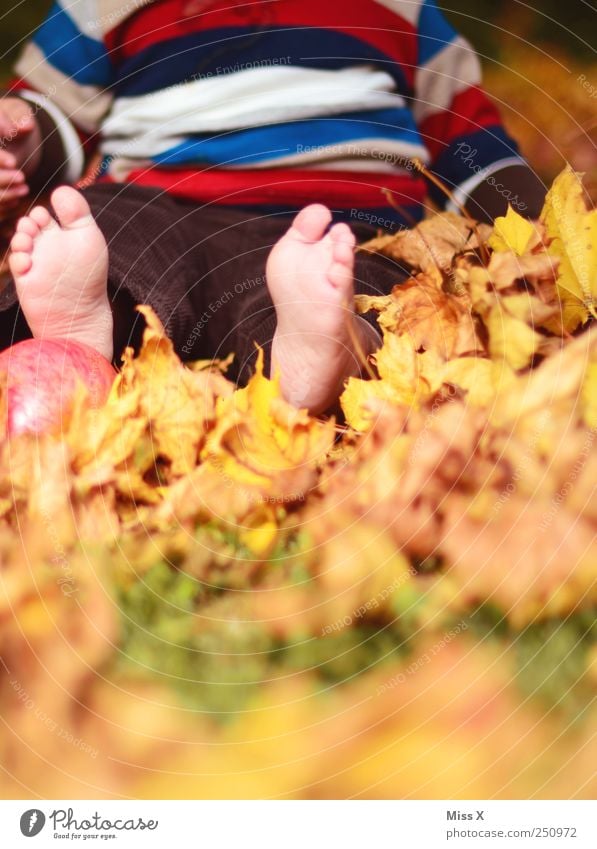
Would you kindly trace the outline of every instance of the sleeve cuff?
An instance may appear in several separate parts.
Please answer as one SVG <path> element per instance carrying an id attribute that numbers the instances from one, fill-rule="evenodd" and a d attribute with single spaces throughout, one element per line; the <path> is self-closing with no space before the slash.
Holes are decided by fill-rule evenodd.
<path id="1" fill-rule="evenodd" d="M 452 199 L 445 205 L 445 211 L 452 212 L 459 212 L 461 206 L 465 205 L 467 200 L 477 187 L 495 173 L 509 167 L 516 165 L 527 165 L 523 157 L 515 156 L 501 159 L 482 169 L 478 172 L 474 174 L 458 186 L 452 192 Z"/>
<path id="2" fill-rule="evenodd" d="M 36 116 L 41 126 L 44 146 L 40 171 L 36 176 L 36 182 L 46 185 L 57 180 L 68 183 L 75 183 L 81 176 L 84 170 L 85 158 L 83 148 L 76 131 L 68 117 L 53 103 L 45 96 L 29 90 L 18 90 L 18 96 L 32 103 L 36 108 Z"/>

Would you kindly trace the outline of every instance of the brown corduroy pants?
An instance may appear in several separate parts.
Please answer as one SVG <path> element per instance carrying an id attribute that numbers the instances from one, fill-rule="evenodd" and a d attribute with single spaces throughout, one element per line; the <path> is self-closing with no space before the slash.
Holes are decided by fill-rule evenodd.
<path id="1" fill-rule="evenodd" d="M 229 375 L 243 383 L 251 374 L 256 354 L 255 342 L 264 349 L 267 361 L 276 324 L 275 313 L 265 282 L 265 267 L 268 253 L 290 224 L 291 216 L 262 214 L 258 212 L 212 205 L 202 206 L 171 197 L 158 190 L 131 185 L 97 184 L 83 190 L 94 216 L 108 243 L 110 261 L 108 288 L 115 320 L 114 339 L 114 360 L 117 365 L 125 345 L 139 346 L 144 320 L 134 309 L 137 304 L 149 304 L 160 318 L 179 355 L 186 361 L 235 354 L 235 363 Z M 355 291 L 361 294 L 386 294 L 405 277 L 405 271 L 386 257 L 358 252 L 355 273 Z M 0 295 L 0 344 L 5 347 L 31 335 L 19 311 L 13 286 Z M 374 229 L 361 226 L 354 228 L 359 241 L 375 235 Z M 374 315 L 366 317 L 376 326 Z"/>

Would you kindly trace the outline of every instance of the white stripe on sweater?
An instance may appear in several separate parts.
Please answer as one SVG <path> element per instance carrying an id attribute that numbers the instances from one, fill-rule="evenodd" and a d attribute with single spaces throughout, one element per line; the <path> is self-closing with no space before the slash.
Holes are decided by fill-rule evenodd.
<path id="1" fill-rule="evenodd" d="M 50 64 L 41 50 L 35 43 L 29 42 L 24 49 L 15 69 L 16 74 L 24 79 L 39 92 L 46 95 L 54 103 L 78 126 L 85 132 L 90 133 L 97 131 L 101 120 L 107 112 L 112 101 L 112 94 L 95 86 L 79 84 Z"/>
<path id="2" fill-rule="evenodd" d="M 415 83 L 416 97 L 413 103 L 413 115 L 418 125 L 430 115 L 449 109 L 454 97 L 471 86 L 479 85 L 481 81 L 481 69 L 478 56 L 465 39 L 458 37 L 447 45 L 424 66 L 417 68 L 415 75 Z"/>
<path id="3" fill-rule="evenodd" d="M 364 110 L 404 108 L 404 99 L 394 91 L 395 84 L 390 75 L 367 66 L 331 71 L 293 67 L 269 67 L 237 71 L 226 75 L 195 80 L 150 94 L 132 98 L 119 98 L 102 126 L 103 141 L 102 150 L 105 155 L 117 155 L 125 142 L 127 156 L 151 158 L 183 142 L 192 134 L 232 130 Z M 161 120 L 156 125 L 156 115 Z"/>
<path id="4" fill-rule="evenodd" d="M 409 22 L 413 27 L 417 27 L 420 15 L 422 0 L 377 0 L 378 3 Z"/>
<path id="5" fill-rule="evenodd" d="M 80 32 L 89 38 L 102 42 L 102 33 L 99 8 L 98 10 L 97 0 L 58 0 L 58 4 L 68 15 Z"/>

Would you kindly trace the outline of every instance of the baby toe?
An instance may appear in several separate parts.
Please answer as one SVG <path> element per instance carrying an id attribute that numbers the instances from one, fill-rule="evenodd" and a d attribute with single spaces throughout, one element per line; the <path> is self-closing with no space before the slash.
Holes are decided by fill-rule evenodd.
<path id="1" fill-rule="evenodd" d="M 334 262 L 331 266 L 327 274 L 327 279 L 334 288 L 342 290 L 347 290 L 350 286 L 352 282 L 351 271 L 347 268 L 346 263 Z"/>
<path id="2" fill-rule="evenodd" d="M 18 276 L 26 274 L 32 268 L 32 258 L 30 253 L 18 252 L 9 254 L 9 264 L 12 274 Z"/>
<path id="3" fill-rule="evenodd" d="M 332 219 L 331 211 L 321 204 L 312 204 L 302 209 L 297 215 L 294 220 L 291 228 L 286 235 L 296 238 L 300 241 L 304 241 L 311 243 L 318 241 L 323 238 L 324 234 Z"/>
<path id="4" fill-rule="evenodd" d="M 39 226 L 35 222 L 35 221 L 28 216 L 19 219 L 16 228 L 16 233 L 25 233 L 34 238 L 39 232 Z"/>
<path id="5" fill-rule="evenodd" d="M 47 209 L 41 206 L 37 206 L 31 210 L 29 217 L 37 224 L 39 228 L 44 229 L 55 227 L 59 227 L 57 223 L 51 216 Z"/>
<path id="6" fill-rule="evenodd" d="M 24 232 L 17 232 L 13 237 L 10 244 L 11 250 L 14 252 L 22 252 L 29 253 L 32 251 L 34 242 L 32 236 Z"/>
<path id="7" fill-rule="evenodd" d="M 356 239 L 354 234 L 347 223 L 338 223 L 331 228 L 329 233 L 330 237 L 335 244 L 341 243 L 346 244 L 352 247 L 356 244 Z"/>
<path id="8" fill-rule="evenodd" d="M 344 242 L 335 242 L 333 246 L 333 258 L 334 262 L 344 265 L 351 265 L 354 254 L 353 246 Z"/>

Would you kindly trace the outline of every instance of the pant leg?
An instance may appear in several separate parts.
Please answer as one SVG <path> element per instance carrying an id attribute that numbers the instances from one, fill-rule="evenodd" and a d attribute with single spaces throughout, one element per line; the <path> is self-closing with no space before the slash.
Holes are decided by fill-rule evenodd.
<path id="1" fill-rule="evenodd" d="M 108 242 L 110 259 L 109 285 L 112 301 L 119 297 L 123 300 L 120 309 L 115 309 L 115 351 L 138 342 L 142 325 L 141 316 L 131 313 L 133 303 L 148 303 L 157 312 L 181 359 L 188 360 L 236 355 L 229 376 L 243 384 L 252 373 L 257 355 L 255 342 L 264 350 L 267 370 L 276 325 L 274 308 L 266 286 L 265 265 L 271 248 L 289 227 L 292 215 L 270 215 L 254 211 L 211 205 L 200 206 L 169 197 L 157 190 L 131 186 L 96 185 L 87 190 L 86 195 L 96 219 Z M 406 276 L 406 271 L 389 258 L 374 254 L 357 253 L 355 268 L 355 291 L 359 294 L 386 294 Z M 366 240 L 376 233 L 371 227 L 356 228 L 357 239 Z M 374 314 L 367 317 L 377 327 Z"/>
<path id="2" fill-rule="evenodd" d="M 177 348 L 194 323 L 197 306 L 191 298 L 196 282 L 193 254 L 194 236 L 185 225 L 185 212 L 177 201 L 160 190 L 121 184 L 96 184 L 83 191 L 93 215 L 107 242 L 109 259 L 108 292 L 114 318 L 114 362 L 118 364 L 124 348 L 129 345 L 139 350 L 145 320 L 135 309 L 136 305 L 148 304 L 154 309 Z"/>
<path id="3" fill-rule="evenodd" d="M 148 303 L 153 307 L 173 338 L 184 338 L 194 322 L 194 306 L 186 295 L 193 284 L 193 257 L 186 261 L 189 247 L 189 235 L 184 227 L 176 226 L 181 214 L 176 201 L 161 191 L 131 185 L 97 184 L 83 190 L 94 217 L 107 241 L 109 252 L 108 292 L 114 318 L 114 362 L 118 366 L 121 354 L 127 345 L 139 346 L 144 320 L 135 309 L 136 304 Z M 9 276 L 0 290 L 0 346 L 5 347 L 32 336 L 19 307 L 14 284 Z"/>
<path id="4" fill-rule="evenodd" d="M 201 333 L 201 316 L 213 316 L 230 280 L 246 280 L 259 264 L 255 244 L 263 246 L 263 268 L 268 251 L 288 225 L 289 221 L 258 216 L 235 209 L 191 204 L 176 199 L 157 189 L 132 185 L 104 183 L 94 185 L 82 191 L 107 242 L 109 255 L 108 292 L 114 318 L 114 361 L 117 366 L 124 348 L 128 345 L 139 348 L 145 319 L 134 309 L 137 304 L 149 304 L 158 315 L 181 358 L 187 360 L 227 355 L 236 343 L 236 334 L 227 332 L 230 312 L 210 324 L 209 333 Z M 4 348 L 32 335 L 18 306 L 14 284 L 9 279 L 0 290 L 0 341 Z"/>
<path id="5" fill-rule="evenodd" d="M 158 190 L 127 185 L 97 184 L 84 191 L 94 216 L 107 241 L 109 253 L 109 295 L 115 319 L 114 346 L 116 362 L 126 344 L 138 347 L 142 333 L 143 319 L 134 309 L 134 304 L 149 303 L 160 318 L 180 357 L 187 360 L 225 356 L 255 346 L 245 337 L 244 308 L 245 297 L 259 279 L 261 298 L 266 295 L 266 304 L 257 310 L 262 316 L 265 311 L 273 321 L 273 307 L 265 289 L 265 262 L 271 247 L 288 227 L 291 219 L 287 216 L 265 216 L 237 209 L 192 204 L 168 196 Z"/>
<path id="6" fill-rule="evenodd" d="M 117 365 L 125 346 L 139 347 L 144 321 L 135 310 L 135 304 L 145 303 L 152 306 L 172 339 L 177 353 L 185 360 L 226 356 L 235 352 L 235 364 L 229 376 L 244 382 L 250 376 L 256 357 L 255 342 L 264 349 L 268 368 L 271 342 L 275 329 L 275 312 L 265 283 L 265 264 L 271 248 L 288 227 L 292 217 L 214 206 L 199 206 L 172 198 L 159 190 L 131 185 L 96 184 L 83 191 L 94 216 L 107 241 L 109 252 L 109 296 L 114 316 L 114 358 Z M 357 254 L 355 280 L 356 293 L 385 294 L 404 277 L 404 271 L 387 258 L 369 254 Z M 0 319 L 0 331 L 4 345 L 13 344 L 23 334 L 29 334 L 13 294 L 11 307 Z M 369 238 L 372 232 L 357 232 L 359 239 Z M 0 295 L 0 310 L 6 309 L 10 296 L 3 303 Z"/>
<path id="7" fill-rule="evenodd" d="M 254 217 L 249 213 L 240 216 L 235 212 L 235 219 L 227 219 L 227 227 L 206 240 L 205 249 L 208 261 L 208 270 L 202 283 L 206 306 L 184 348 L 183 353 L 187 358 L 208 357 L 224 357 L 234 351 L 235 360 L 228 374 L 231 378 L 242 384 L 246 382 L 253 371 L 257 355 L 256 343 L 264 350 L 266 374 L 269 368 L 271 357 L 271 346 L 276 326 L 275 311 L 266 285 L 265 270 L 268 254 L 275 243 L 288 228 L 292 217 L 285 216 L 276 218 Z M 394 261 L 381 255 L 357 252 L 355 264 L 355 294 L 378 295 L 389 294 L 394 286 L 409 277 L 406 270 Z M 371 228 L 354 228 L 359 241 L 364 241 L 376 234 Z M 375 314 L 370 312 L 365 318 L 379 331 Z"/>
<path id="8" fill-rule="evenodd" d="M 9 289 L 8 297 L 5 297 L 5 303 L 0 304 L 0 351 L 26 339 L 32 338 L 32 334 L 16 299 L 16 294 L 13 294 L 12 285 L 12 281 L 6 284 Z"/>

